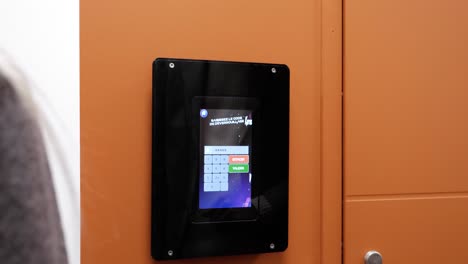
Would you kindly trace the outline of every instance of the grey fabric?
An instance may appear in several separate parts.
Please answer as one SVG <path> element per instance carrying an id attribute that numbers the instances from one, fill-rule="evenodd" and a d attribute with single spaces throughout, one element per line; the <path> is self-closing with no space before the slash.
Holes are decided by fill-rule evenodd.
<path id="1" fill-rule="evenodd" d="M 44 145 L 40 131 L 32 114 L 27 111 L 15 91 L 6 78 L 0 75 L 0 264 L 27 264 L 32 263 L 43 264 L 66 264 L 67 260 L 60 220 L 51 177 Z"/>

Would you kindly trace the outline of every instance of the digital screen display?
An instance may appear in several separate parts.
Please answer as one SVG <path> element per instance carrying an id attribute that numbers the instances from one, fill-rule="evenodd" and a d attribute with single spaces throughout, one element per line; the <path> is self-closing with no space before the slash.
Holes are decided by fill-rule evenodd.
<path id="1" fill-rule="evenodd" d="M 199 209 L 205 209 L 228 208 L 240 208 L 251 207 L 251 183 L 252 175 L 251 171 L 252 129 L 253 124 L 252 111 L 244 109 L 200 109 L 200 160 Z"/>

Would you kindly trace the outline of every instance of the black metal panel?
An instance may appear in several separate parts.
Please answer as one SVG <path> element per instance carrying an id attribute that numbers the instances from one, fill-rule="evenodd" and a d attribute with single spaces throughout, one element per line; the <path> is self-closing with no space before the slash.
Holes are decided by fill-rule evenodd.
<path id="1" fill-rule="evenodd" d="M 288 244 L 288 180 L 289 158 L 289 70 L 286 65 L 173 59 L 157 59 L 153 65 L 153 100 L 152 219 L 151 248 L 153 257 L 158 260 L 221 255 L 229 255 L 284 251 Z M 251 185 L 251 208 L 233 208 L 199 209 L 200 168 L 203 164 L 200 152 L 200 108 L 223 109 L 247 109 L 253 112 L 251 169 L 253 174 Z"/>

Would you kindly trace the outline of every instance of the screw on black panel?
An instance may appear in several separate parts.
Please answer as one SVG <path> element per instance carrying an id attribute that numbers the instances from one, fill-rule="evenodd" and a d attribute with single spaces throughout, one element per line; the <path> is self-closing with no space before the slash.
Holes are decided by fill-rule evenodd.
<path id="1" fill-rule="evenodd" d="M 169 67 L 172 68 L 176 67 L 175 66 L 175 64 L 171 62 L 170 64 L 169 62 Z"/>
<path id="2" fill-rule="evenodd" d="M 174 252 L 171 250 L 168 251 L 168 256 L 173 256 Z"/>
<path id="3" fill-rule="evenodd" d="M 274 250 L 275 248 L 275 244 L 273 243 L 272 242 L 269 246 L 271 250 Z"/>
<path id="4" fill-rule="evenodd" d="M 272 73 L 276 73 L 276 68 L 272 67 L 274 68 L 271 69 Z"/>

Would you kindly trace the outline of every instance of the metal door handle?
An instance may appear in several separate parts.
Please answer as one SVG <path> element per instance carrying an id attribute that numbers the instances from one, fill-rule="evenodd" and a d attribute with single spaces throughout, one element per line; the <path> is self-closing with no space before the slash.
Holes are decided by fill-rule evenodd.
<path id="1" fill-rule="evenodd" d="M 382 264 L 382 255 L 378 252 L 374 250 L 370 250 L 372 251 L 368 251 L 364 257 L 365 263 L 366 264 Z"/>

